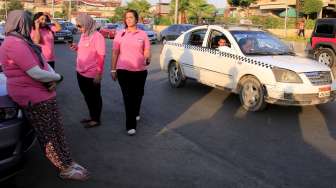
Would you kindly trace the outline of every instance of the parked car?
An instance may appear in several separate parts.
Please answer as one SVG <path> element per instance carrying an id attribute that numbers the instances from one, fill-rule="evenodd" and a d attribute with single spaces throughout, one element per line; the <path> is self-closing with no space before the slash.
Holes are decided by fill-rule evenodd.
<path id="1" fill-rule="evenodd" d="M 326 18 L 322 19 L 317 20 L 311 37 L 309 47 L 310 45 L 309 52 L 311 54 L 313 54 L 317 61 L 326 65 L 334 69 L 336 59 L 335 52 L 336 54 L 336 18 Z"/>
<path id="2" fill-rule="evenodd" d="M 114 39 L 116 32 L 116 30 L 118 26 L 118 24 L 108 24 L 106 25 L 98 31 L 106 38 L 113 39 Z"/>
<path id="3" fill-rule="evenodd" d="M 142 30 L 146 32 L 149 39 L 151 43 L 156 43 L 158 41 L 157 38 L 157 34 L 149 27 L 145 24 L 138 23 L 137 25 L 138 29 Z M 118 24 L 118 27 L 115 29 L 118 31 L 122 30 L 126 27 L 122 24 Z"/>
<path id="4" fill-rule="evenodd" d="M 99 30 L 104 27 L 108 22 L 109 24 L 109 20 L 106 18 L 92 18 L 95 20 L 96 24 L 96 29 Z"/>
<path id="5" fill-rule="evenodd" d="M 5 32 L 4 25 L 0 25 L 0 46 L 3 41 L 5 37 Z"/>
<path id="6" fill-rule="evenodd" d="M 178 37 L 186 31 L 194 27 L 195 27 L 195 25 L 187 24 L 174 24 L 170 26 L 161 31 L 158 36 L 158 40 L 163 42 L 177 39 Z"/>
<path id="7" fill-rule="evenodd" d="M 137 24 L 137 27 L 142 30 L 146 32 L 149 39 L 151 43 L 156 43 L 157 41 L 157 35 L 148 25 L 142 24 Z"/>
<path id="8" fill-rule="evenodd" d="M 21 111 L 18 107 L 10 98 L 7 94 L 6 85 L 6 77 L 2 71 L 0 73 L 0 182 L 16 174 L 22 167 L 24 155 L 33 145 L 36 139 L 35 134 L 33 130 L 25 121 L 22 115 Z"/>
<path id="9" fill-rule="evenodd" d="M 66 28 L 66 26 L 61 24 L 62 28 L 62 30 L 58 32 L 55 32 L 54 35 L 54 41 L 57 42 L 73 42 L 73 33 Z"/>
<path id="10" fill-rule="evenodd" d="M 329 67 L 314 60 L 297 56 L 282 41 L 266 32 L 256 27 L 248 26 L 224 26 L 211 25 L 207 26 L 198 26 L 184 33 L 176 41 L 168 41 L 164 46 L 160 58 L 161 69 L 168 72 L 168 79 L 172 87 L 182 87 L 185 83 L 186 79 L 191 78 L 209 86 L 221 89 L 226 89 L 239 95 L 242 106 L 247 110 L 252 111 L 258 111 L 264 109 L 267 103 L 283 105 L 313 105 L 327 103 L 335 100 L 336 94 L 336 84 L 335 79 Z M 218 40 L 223 37 L 227 42 L 227 46 L 219 46 Z"/>
<path id="11" fill-rule="evenodd" d="M 78 31 L 77 26 L 76 28 L 75 24 L 71 23 L 72 22 L 63 21 L 58 22 L 61 24 L 62 28 L 66 28 L 64 29 L 68 30 L 72 32 L 72 34 L 76 34 Z"/>

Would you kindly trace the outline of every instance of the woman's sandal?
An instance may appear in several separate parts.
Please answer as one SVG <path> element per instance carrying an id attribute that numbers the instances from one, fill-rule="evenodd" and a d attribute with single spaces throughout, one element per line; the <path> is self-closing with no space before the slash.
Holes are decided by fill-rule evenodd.
<path id="1" fill-rule="evenodd" d="M 89 174 L 87 170 L 83 167 L 75 163 L 73 163 L 69 168 L 60 172 L 59 177 L 65 180 L 70 180 L 85 181 L 89 179 Z"/>
<path id="2" fill-rule="evenodd" d="M 84 118 L 84 119 L 81 120 L 80 123 L 85 124 L 93 120 L 89 119 Z"/>
<path id="3" fill-rule="evenodd" d="M 100 125 L 100 122 L 94 121 L 92 120 L 88 122 L 83 126 L 86 128 L 90 128 L 95 127 Z"/>

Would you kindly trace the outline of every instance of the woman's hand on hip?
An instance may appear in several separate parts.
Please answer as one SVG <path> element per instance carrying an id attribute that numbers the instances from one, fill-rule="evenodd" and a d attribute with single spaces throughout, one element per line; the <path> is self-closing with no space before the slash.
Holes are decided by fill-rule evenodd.
<path id="1" fill-rule="evenodd" d="M 97 74 L 93 81 L 95 84 L 100 84 L 102 79 L 102 75 L 101 74 Z"/>

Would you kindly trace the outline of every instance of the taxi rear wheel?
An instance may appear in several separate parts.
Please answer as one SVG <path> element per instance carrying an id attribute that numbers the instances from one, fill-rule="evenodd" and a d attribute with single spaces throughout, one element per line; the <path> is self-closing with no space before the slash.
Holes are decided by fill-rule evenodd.
<path id="1" fill-rule="evenodd" d="M 185 79 L 183 77 L 182 72 L 180 67 L 176 62 L 172 62 L 171 64 L 170 62 L 168 73 L 168 77 L 170 84 L 173 88 L 177 88 L 182 87 L 185 85 Z"/>
<path id="2" fill-rule="evenodd" d="M 255 77 L 251 76 L 247 76 L 240 81 L 240 90 L 239 94 L 241 103 L 244 109 L 248 110 L 249 111 L 260 111 L 264 109 L 265 108 L 267 104 L 265 101 L 265 93 L 262 84 Z"/>

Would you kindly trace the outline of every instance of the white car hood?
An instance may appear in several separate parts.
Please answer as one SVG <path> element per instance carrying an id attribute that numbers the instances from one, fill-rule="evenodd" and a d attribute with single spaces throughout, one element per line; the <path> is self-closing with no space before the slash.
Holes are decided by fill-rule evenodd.
<path id="1" fill-rule="evenodd" d="M 294 71 L 298 73 L 306 72 L 319 71 L 330 71 L 329 67 L 316 61 L 310 59 L 297 56 L 283 56 L 280 55 L 276 56 L 257 56 L 249 57 L 276 67 L 287 69 Z"/>

